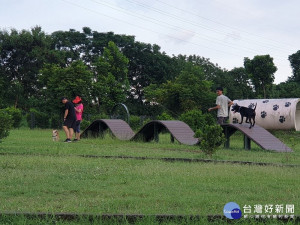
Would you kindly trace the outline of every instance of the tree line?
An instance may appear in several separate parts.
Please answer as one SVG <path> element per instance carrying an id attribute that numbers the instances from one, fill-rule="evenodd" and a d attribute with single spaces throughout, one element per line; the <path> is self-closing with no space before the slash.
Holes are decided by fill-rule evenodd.
<path id="1" fill-rule="evenodd" d="M 160 50 L 158 45 L 139 42 L 135 40 L 135 36 L 114 34 L 113 32 L 101 33 L 85 27 L 80 31 L 73 30 L 65 31 L 57 31 L 47 35 L 38 25 L 30 30 L 0 30 L 0 108 L 14 107 L 25 113 L 36 112 L 43 113 L 45 118 L 51 118 L 58 123 L 62 107 L 60 100 L 63 95 L 71 99 L 78 95 L 82 96 L 85 107 L 85 114 L 109 114 L 114 105 L 121 102 L 127 104 L 131 114 L 139 116 L 144 115 L 154 118 L 165 113 L 177 119 L 182 114 L 192 110 L 198 110 L 205 112 L 215 101 L 215 87 L 220 86 L 225 88 L 226 95 L 232 99 L 261 98 L 287 98 L 300 96 L 300 51 L 288 56 L 293 73 L 284 83 L 274 84 L 274 74 L 277 69 L 270 55 L 257 55 L 252 59 L 244 58 L 244 66 L 230 70 L 223 69 L 202 56 L 192 55 L 188 56 L 184 55 L 170 56 Z"/>

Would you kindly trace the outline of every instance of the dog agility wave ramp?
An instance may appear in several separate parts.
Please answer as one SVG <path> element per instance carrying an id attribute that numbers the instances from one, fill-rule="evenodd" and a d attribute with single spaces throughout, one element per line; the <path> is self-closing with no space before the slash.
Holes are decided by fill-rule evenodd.
<path id="1" fill-rule="evenodd" d="M 189 145 L 195 145 L 200 141 L 196 138 L 194 138 L 194 133 L 192 129 L 185 123 L 181 121 L 167 121 L 155 120 L 150 122 L 146 124 L 135 134 L 130 127 L 125 121 L 118 119 L 101 119 L 93 122 L 85 129 L 81 135 L 82 138 L 89 137 L 101 137 L 108 128 L 111 131 L 112 135 L 121 140 L 131 140 L 136 141 L 141 140 L 147 142 L 154 140 L 158 140 L 158 134 L 165 130 L 170 132 L 172 139 L 176 139 L 179 143 Z"/>
<path id="2" fill-rule="evenodd" d="M 121 140 L 130 140 L 134 135 L 134 133 L 130 126 L 124 121 L 119 119 L 100 119 L 102 120 L 97 120 L 93 122 L 85 129 L 81 135 L 81 137 L 85 138 L 92 137 L 101 137 L 103 136 L 105 131 L 109 129 L 112 132 L 113 136 L 114 136 Z"/>
<path id="3" fill-rule="evenodd" d="M 245 145 L 248 145 L 248 149 L 250 146 L 250 140 L 254 141 L 257 145 L 266 150 L 269 150 L 279 152 L 293 152 L 292 150 L 277 138 L 265 129 L 257 125 L 256 125 L 250 129 L 248 124 L 226 124 L 222 125 L 226 137 L 228 141 L 230 137 L 230 136 L 238 130 L 242 132 L 245 136 L 246 140 L 245 141 Z"/>

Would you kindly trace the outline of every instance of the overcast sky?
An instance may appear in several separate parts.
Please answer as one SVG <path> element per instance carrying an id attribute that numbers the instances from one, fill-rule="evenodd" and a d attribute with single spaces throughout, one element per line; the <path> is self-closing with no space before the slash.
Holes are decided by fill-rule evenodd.
<path id="1" fill-rule="evenodd" d="M 180 0 L 0 0 L 0 30 L 13 28 L 20 30 L 24 29 L 28 30 L 37 25 L 42 27 L 43 31 L 49 34 L 59 30 L 67 31 L 71 28 L 82 32 L 82 27 L 90 27 L 93 31 L 104 32 L 112 31 L 116 34 L 123 34 L 136 36 L 136 41 L 160 45 L 162 51 L 171 56 L 180 54 L 189 55 L 196 55 L 209 58 L 212 63 L 217 64 L 221 67 L 230 70 L 236 67 L 243 67 L 244 56 L 251 59 L 256 55 L 264 55 L 268 54 L 273 58 L 278 70 L 275 75 L 275 83 L 285 82 L 292 73 L 288 56 L 300 50 L 300 18 L 299 13 L 300 1 L 296 0 Z"/>

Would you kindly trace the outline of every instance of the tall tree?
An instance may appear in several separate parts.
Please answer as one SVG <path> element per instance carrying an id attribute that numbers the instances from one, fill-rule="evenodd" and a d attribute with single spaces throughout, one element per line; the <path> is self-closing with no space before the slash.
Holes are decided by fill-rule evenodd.
<path id="1" fill-rule="evenodd" d="M 120 52 L 118 48 L 114 42 L 109 42 L 107 47 L 104 49 L 103 56 L 99 57 L 98 61 L 93 65 L 95 70 L 94 75 L 94 82 L 93 87 L 94 101 L 98 103 L 99 106 L 102 105 L 106 113 L 110 111 L 113 106 L 117 103 L 124 102 L 126 99 L 126 95 L 129 88 L 129 84 L 127 76 L 128 72 L 128 66 L 129 60 Z"/>
<path id="2" fill-rule="evenodd" d="M 273 62 L 273 58 L 268 55 L 256 55 L 252 60 L 246 57 L 244 59 L 244 66 L 246 71 L 249 75 L 253 85 L 254 85 L 257 96 L 257 97 L 262 96 L 260 97 L 266 98 L 267 96 L 267 91 L 271 89 L 275 78 L 273 74 L 277 71 L 277 67 L 276 67 Z"/>
<path id="3" fill-rule="evenodd" d="M 35 96 L 40 87 L 37 79 L 39 71 L 43 66 L 45 62 L 54 58 L 56 58 L 54 52 L 50 50 L 51 39 L 43 32 L 40 27 L 34 27 L 29 31 L 23 30 L 19 32 L 13 29 L 9 32 L 5 31 L 0 31 L 0 73 L 1 79 L 5 84 L 5 92 L 4 96 L 7 100 L 9 105 L 13 105 L 16 107 L 26 108 L 29 99 Z"/>
<path id="4" fill-rule="evenodd" d="M 198 109 L 206 111 L 215 99 L 215 94 L 210 91 L 211 89 L 212 82 L 204 80 L 204 74 L 201 68 L 197 66 L 192 65 L 191 63 L 187 63 L 185 69 L 181 71 L 180 75 L 172 81 L 168 81 L 160 85 L 151 85 L 145 89 L 145 92 L 147 100 L 152 102 L 162 104 L 174 117 L 178 116 L 182 113 L 194 109 Z"/>
<path id="5" fill-rule="evenodd" d="M 129 70 L 128 77 L 130 84 L 130 88 L 129 97 L 127 100 L 131 108 L 134 108 L 134 113 L 139 114 L 146 114 L 146 107 L 147 103 L 145 102 L 144 89 L 151 84 L 162 84 L 168 80 L 172 80 L 181 71 L 176 69 L 176 60 L 170 57 L 164 53 L 160 51 L 160 47 L 158 45 L 154 45 L 138 42 L 134 42 L 126 46 L 123 50 L 124 55 L 130 60 L 129 65 Z"/>
<path id="6" fill-rule="evenodd" d="M 219 85 L 226 88 L 227 97 L 228 95 L 232 100 L 237 99 L 246 99 L 253 98 L 254 94 L 250 83 L 250 79 L 248 75 L 243 67 L 238 67 L 240 68 L 235 68 L 231 70 L 226 73 L 226 79 L 225 79 L 223 84 Z"/>
<path id="7" fill-rule="evenodd" d="M 274 94 L 276 94 L 277 95 L 273 97 L 276 98 L 299 98 L 300 94 L 300 83 L 298 82 L 286 81 L 288 82 L 283 82 L 277 85 L 275 85 L 274 90 Z"/>
<path id="8" fill-rule="evenodd" d="M 213 63 L 207 58 L 202 57 L 194 55 L 191 55 L 187 57 L 185 56 L 181 56 L 181 55 L 177 58 L 181 59 L 180 58 L 184 59 L 188 62 L 190 62 L 194 65 L 201 67 L 205 75 L 205 79 L 208 80 L 212 81 L 216 84 L 214 85 L 220 86 L 220 84 L 219 84 L 226 71 L 220 67 L 216 64 Z"/>
<path id="9" fill-rule="evenodd" d="M 62 96 L 66 96 L 70 99 L 78 95 L 82 96 L 85 102 L 91 102 L 92 85 L 92 81 L 93 75 L 87 66 L 81 61 L 75 61 L 66 67 L 62 67 L 58 65 L 53 64 L 49 64 L 45 65 L 41 71 L 39 76 L 39 80 L 44 84 L 43 89 L 41 89 L 41 93 L 42 107 L 39 109 L 47 112 L 56 111 L 62 106 L 60 100 Z"/>
<path id="10" fill-rule="evenodd" d="M 293 74 L 291 78 L 289 78 L 293 81 L 298 82 L 300 83 L 300 50 L 295 53 L 289 56 L 288 58 L 290 62 L 292 68 Z"/>
<path id="11" fill-rule="evenodd" d="M 76 31 L 73 29 L 68 30 L 70 31 L 57 31 L 52 33 L 51 36 L 52 42 L 52 46 L 51 44 L 52 49 L 56 50 L 62 53 L 62 57 L 64 57 L 64 63 L 66 64 L 70 64 L 74 61 L 82 59 L 82 56 L 86 54 L 86 49 L 88 45 L 87 34 Z"/>

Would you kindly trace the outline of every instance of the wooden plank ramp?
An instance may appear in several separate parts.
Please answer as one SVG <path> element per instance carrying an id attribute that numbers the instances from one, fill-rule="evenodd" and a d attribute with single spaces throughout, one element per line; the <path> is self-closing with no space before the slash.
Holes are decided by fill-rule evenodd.
<path id="1" fill-rule="evenodd" d="M 192 129 L 185 123 L 181 121 L 175 120 L 153 120 L 144 125 L 137 133 L 132 139 L 133 140 L 141 140 L 141 139 L 147 142 L 153 140 L 159 141 L 158 140 L 158 134 L 162 132 L 163 130 L 167 130 L 171 135 L 171 139 L 175 138 L 179 143 L 189 145 L 194 145 L 198 143 L 199 139 L 194 137 L 194 133 Z"/>
<path id="2" fill-rule="evenodd" d="M 112 132 L 113 136 L 114 136 L 121 140 L 130 140 L 135 134 L 129 125 L 124 121 L 120 119 L 99 119 L 101 120 L 96 120 L 94 121 L 82 132 L 81 136 L 82 138 L 95 137 L 103 137 L 105 131 L 109 129 Z"/>
<path id="3" fill-rule="evenodd" d="M 125 121 L 118 119 L 101 119 L 93 122 L 82 132 L 81 136 L 82 138 L 93 137 L 102 137 L 105 131 L 108 129 L 111 131 L 112 135 L 121 140 L 132 140 L 136 141 L 141 140 L 147 142 L 154 140 L 158 141 L 158 134 L 165 130 L 171 133 L 171 140 L 174 138 L 180 143 L 188 145 L 195 145 L 200 141 L 196 138 L 194 138 L 194 133 L 192 129 L 185 123 L 181 121 L 169 121 L 157 120 L 151 121 L 143 126 L 139 131 L 135 134 L 130 127 Z"/>
<path id="4" fill-rule="evenodd" d="M 248 139 L 253 141 L 254 142 L 263 149 L 268 150 L 279 152 L 293 152 L 292 149 L 287 146 L 277 138 L 268 131 L 260 126 L 256 125 L 250 129 L 249 128 L 249 124 L 240 124 L 236 123 L 234 124 L 226 124 L 222 125 L 223 129 L 224 129 L 226 138 L 229 138 L 234 132 L 238 130 L 242 132 Z"/>
<path id="5" fill-rule="evenodd" d="M 93 137 L 103 137 L 105 130 L 110 130 L 113 136 L 121 140 L 143 141 L 148 142 L 153 140 L 158 141 L 159 133 L 167 130 L 171 135 L 171 140 L 176 139 L 179 143 L 189 145 L 194 145 L 199 143 L 199 139 L 194 137 L 194 132 L 187 124 L 181 121 L 173 120 L 154 120 L 147 123 L 135 134 L 129 125 L 125 121 L 118 119 L 101 119 L 93 122 L 85 129 L 81 135 L 82 138 Z M 222 126 L 228 142 L 231 135 L 237 131 L 241 131 L 245 135 L 246 139 L 244 142 L 248 149 L 250 149 L 250 141 L 254 142 L 263 149 L 279 152 L 294 152 L 290 148 L 269 132 L 260 126 L 256 125 L 250 129 L 248 124 L 224 124 Z"/>

